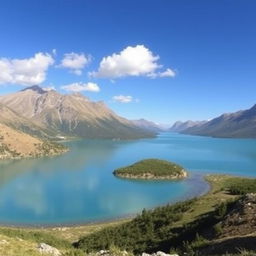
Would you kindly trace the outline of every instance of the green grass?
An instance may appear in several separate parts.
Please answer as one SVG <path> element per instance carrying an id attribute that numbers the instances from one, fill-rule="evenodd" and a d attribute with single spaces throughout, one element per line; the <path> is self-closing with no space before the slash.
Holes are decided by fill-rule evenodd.
<path id="1" fill-rule="evenodd" d="M 156 159 L 146 159 L 144 160 L 143 160 L 126 167 L 120 168 L 114 171 L 114 175 L 119 176 L 125 176 L 130 175 L 132 176 L 143 177 L 143 175 L 151 175 L 154 177 L 178 177 L 184 175 L 184 169 L 180 166 L 174 163 L 168 161 Z"/>
<path id="2" fill-rule="evenodd" d="M 42 232 L 35 230 L 30 230 L 19 228 L 0 228 L 0 234 L 11 238 L 17 238 L 28 241 L 39 243 L 43 242 L 57 248 L 61 248 L 65 249 L 72 248 L 72 247 L 71 243 L 64 239 L 60 238 L 57 237 L 49 233 Z"/>

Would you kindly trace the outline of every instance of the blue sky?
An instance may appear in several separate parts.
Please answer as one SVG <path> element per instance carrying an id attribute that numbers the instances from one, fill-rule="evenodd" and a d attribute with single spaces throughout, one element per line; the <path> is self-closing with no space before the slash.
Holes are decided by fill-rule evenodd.
<path id="1" fill-rule="evenodd" d="M 256 1 L 249 0 L 123 0 L 4 0 L 0 2 L 0 94 L 16 91 L 37 82 L 43 87 L 53 87 L 63 93 L 70 93 L 71 89 L 79 90 L 93 100 L 104 100 L 116 113 L 131 119 L 144 118 L 163 123 L 171 123 L 177 120 L 202 120 L 212 118 L 224 112 L 230 112 L 251 107 L 256 101 Z"/>

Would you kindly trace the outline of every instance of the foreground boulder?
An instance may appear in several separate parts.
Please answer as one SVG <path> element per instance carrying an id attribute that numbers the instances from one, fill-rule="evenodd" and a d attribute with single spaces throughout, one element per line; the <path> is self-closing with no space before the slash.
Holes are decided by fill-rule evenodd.
<path id="1" fill-rule="evenodd" d="M 157 252 L 152 254 L 142 253 L 142 256 L 180 256 L 177 254 L 167 254 L 161 251 L 159 251 Z"/>
<path id="2" fill-rule="evenodd" d="M 38 246 L 39 252 L 42 254 L 49 254 L 53 256 L 61 256 L 61 254 L 59 250 L 49 245 L 44 243 L 40 243 Z"/>

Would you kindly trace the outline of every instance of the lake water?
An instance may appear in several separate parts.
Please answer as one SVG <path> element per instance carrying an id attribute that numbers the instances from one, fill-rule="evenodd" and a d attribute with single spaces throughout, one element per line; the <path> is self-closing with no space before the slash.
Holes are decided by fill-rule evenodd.
<path id="1" fill-rule="evenodd" d="M 207 191 L 208 185 L 203 179 L 203 175 L 211 173 L 221 173 L 256 177 L 256 139 L 220 139 L 167 133 L 163 133 L 156 138 L 131 141 L 83 140 L 65 143 L 70 147 L 70 152 L 59 157 L 24 160 L 6 161 L 0 161 L 0 224 L 35 225 L 42 225 L 75 224 L 112 219 L 138 213 L 144 208 L 150 208 L 160 205 L 181 200 L 202 194 Z M 127 180 L 116 178 L 112 173 L 114 169 L 131 164 L 144 158 L 158 158 L 173 161 L 182 165 L 189 171 L 190 175 L 188 179 L 180 181 L 141 181 Z"/>

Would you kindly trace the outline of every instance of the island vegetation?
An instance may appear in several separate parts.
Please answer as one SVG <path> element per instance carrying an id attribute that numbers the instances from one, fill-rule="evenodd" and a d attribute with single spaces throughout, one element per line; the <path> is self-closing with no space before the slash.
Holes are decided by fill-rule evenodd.
<path id="1" fill-rule="evenodd" d="M 122 178 L 137 179 L 171 179 L 171 180 L 175 179 L 179 179 L 187 177 L 187 173 L 184 168 L 177 164 L 168 161 L 157 159 L 146 159 L 141 161 L 140 161 L 133 164 L 129 166 L 117 169 L 113 172 L 114 175 Z"/>

